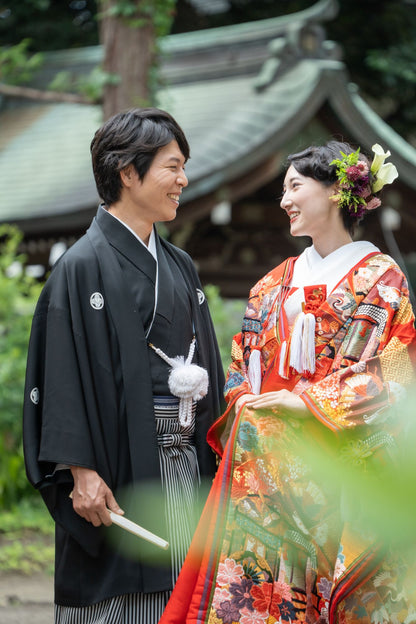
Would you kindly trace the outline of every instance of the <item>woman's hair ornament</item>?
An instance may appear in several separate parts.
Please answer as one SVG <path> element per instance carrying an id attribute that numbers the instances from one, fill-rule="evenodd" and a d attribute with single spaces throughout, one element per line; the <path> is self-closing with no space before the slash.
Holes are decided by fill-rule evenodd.
<path id="1" fill-rule="evenodd" d="M 335 166 L 339 188 L 337 194 L 332 196 L 338 200 L 340 209 L 346 209 L 355 219 L 360 219 L 367 210 L 372 210 L 378 207 L 381 203 L 379 198 L 375 196 L 386 184 L 390 184 L 399 176 L 396 167 L 391 163 L 384 162 L 391 155 L 389 151 L 385 152 L 378 143 L 372 146 L 374 157 L 370 167 L 365 160 L 360 159 L 360 148 L 350 154 L 346 154 L 341 151 L 342 158 L 335 159 L 329 164 Z"/>

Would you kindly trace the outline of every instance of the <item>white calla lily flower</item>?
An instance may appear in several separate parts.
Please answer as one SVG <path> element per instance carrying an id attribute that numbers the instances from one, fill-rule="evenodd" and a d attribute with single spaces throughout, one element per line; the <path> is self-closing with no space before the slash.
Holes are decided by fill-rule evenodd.
<path id="1" fill-rule="evenodd" d="M 376 180 L 372 186 L 372 192 L 375 193 L 381 190 L 385 184 L 391 184 L 398 176 L 397 168 L 391 163 L 384 164 L 385 159 L 391 155 L 390 151 L 384 152 L 383 148 L 379 144 L 375 144 L 372 148 L 375 155 L 371 167 L 371 173 L 375 176 Z"/>
<path id="2" fill-rule="evenodd" d="M 376 174 L 380 168 L 383 164 L 386 158 L 387 158 L 391 155 L 390 151 L 384 152 L 383 148 L 379 144 L 375 144 L 372 146 L 372 150 L 374 153 L 374 157 L 371 166 L 371 173 Z"/>
<path id="3" fill-rule="evenodd" d="M 373 194 L 382 189 L 385 184 L 391 184 L 398 176 L 398 172 L 396 167 L 392 163 L 388 163 L 382 165 L 378 171 L 377 174 L 376 180 L 372 187 Z"/>

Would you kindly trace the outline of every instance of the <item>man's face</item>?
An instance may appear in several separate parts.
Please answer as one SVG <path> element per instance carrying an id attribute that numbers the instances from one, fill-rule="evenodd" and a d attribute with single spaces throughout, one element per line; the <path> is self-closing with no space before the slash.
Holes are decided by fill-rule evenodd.
<path id="1" fill-rule="evenodd" d="M 134 178 L 133 182 L 128 190 L 126 199 L 130 201 L 135 212 L 139 212 L 141 217 L 154 223 L 173 220 L 176 214 L 182 189 L 188 185 L 188 181 L 184 171 L 185 159 L 175 139 L 158 150 L 149 169 L 142 180 L 132 166 L 131 174 Z"/>

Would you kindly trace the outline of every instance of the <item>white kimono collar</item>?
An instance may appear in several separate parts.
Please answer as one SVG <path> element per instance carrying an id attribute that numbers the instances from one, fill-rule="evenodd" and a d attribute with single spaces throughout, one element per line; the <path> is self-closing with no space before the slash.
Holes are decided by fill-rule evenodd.
<path id="1" fill-rule="evenodd" d="M 316 250 L 313 245 L 305 249 L 295 263 L 291 286 L 299 288 L 307 285 L 322 284 L 326 283 L 327 289 L 327 294 L 331 293 L 336 286 L 349 271 L 368 254 L 381 251 L 376 246 L 369 242 L 365 241 L 355 241 L 342 246 L 334 251 L 323 259 Z"/>

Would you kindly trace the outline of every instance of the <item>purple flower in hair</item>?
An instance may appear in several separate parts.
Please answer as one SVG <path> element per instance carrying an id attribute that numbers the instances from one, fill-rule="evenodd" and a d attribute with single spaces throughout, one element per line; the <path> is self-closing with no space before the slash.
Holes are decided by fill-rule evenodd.
<path id="1" fill-rule="evenodd" d="M 342 158 L 333 160 L 330 165 L 336 165 L 336 170 L 339 187 L 339 193 L 336 195 L 340 209 L 348 211 L 352 218 L 359 220 L 364 214 L 367 209 L 372 209 L 376 207 L 376 202 L 371 202 L 371 208 L 368 208 L 367 201 L 372 195 L 371 185 L 370 180 L 371 176 L 368 164 L 364 161 L 359 159 L 360 148 L 348 155 L 341 152 Z"/>
<path id="2" fill-rule="evenodd" d="M 368 184 L 368 179 L 367 182 L 366 182 L 362 185 L 357 186 L 353 191 L 353 192 L 359 196 L 365 198 L 367 197 L 372 193 Z"/>
<path id="3" fill-rule="evenodd" d="M 352 165 L 352 166 L 346 168 L 346 173 L 348 180 L 354 182 L 359 179 L 362 175 L 362 171 L 356 166 Z"/>
<path id="4" fill-rule="evenodd" d="M 375 197 L 371 197 L 373 198 L 367 203 L 367 210 L 372 210 L 378 208 L 381 204 L 381 200 Z"/>

